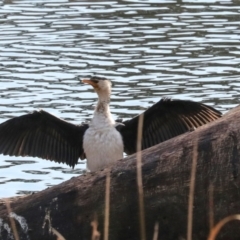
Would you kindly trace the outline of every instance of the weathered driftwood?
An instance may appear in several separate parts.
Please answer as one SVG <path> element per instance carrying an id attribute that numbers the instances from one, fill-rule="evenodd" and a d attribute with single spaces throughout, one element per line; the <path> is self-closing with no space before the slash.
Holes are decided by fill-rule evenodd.
<path id="1" fill-rule="evenodd" d="M 207 239 L 210 228 L 210 224 L 213 219 L 215 224 L 223 218 L 232 214 L 240 213 L 240 182 L 238 174 L 239 168 L 240 116 L 240 106 L 217 121 L 202 127 L 192 132 L 185 134 L 143 151 L 142 159 L 143 185 L 145 207 L 146 239 L 153 239 L 154 223 L 159 222 L 159 239 L 186 239 L 187 233 L 187 225 L 189 190 L 192 165 L 193 145 L 197 143 L 198 150 L 193 215 L 193 240 Z M 94 218 L 98 218 L 98 229 L 103 239 L 105 193 L 106 169 L 105 170 L 80 176 L 30 196 L 11 200 L 11 207 L 17 228 L 20 239 L 31 239 L 38 240 L 57 239 L 50 227 L 52 227 L 62 234 L 67 240 L 76 240 L 91 239 L 92 231 L 91 223 Z M 132 155 L 120 161 L 111 168 L 109 240 L 128 240 L 140 239 L 139 222 L 138 195 L 136 180 L 136 156 Z M 240 222 L 232 221 L 222 229 L 217 239 L 240 239 Z M 7 233 L 7 222 L 10 227 L 8 211 L 5 204 L 1 202 L 0 209 L 0 239 L 10 239 L 11 233 Z M 25 224 L 24 219 L 29 229 L 24 229 Z M 214 215 L 211 221 L 211 214 L 212 210 Z"/>

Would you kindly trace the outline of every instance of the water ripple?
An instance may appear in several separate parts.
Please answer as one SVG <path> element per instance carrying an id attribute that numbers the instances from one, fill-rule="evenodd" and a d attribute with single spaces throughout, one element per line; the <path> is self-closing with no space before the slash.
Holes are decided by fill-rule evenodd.
<path id="1" fill-rule="evenodd" d="M 78 123 L 91 119 L 96 96 L 89 87 L 79 83 L 79 79 L 87 75 L 95 74 L 109 77 L 113 82 L 113 92 L 111 110 L 115 118 L 119 117 L 125 119 L 132 117 L 147 108 L 163 96 L 200 101 L 215 107 L 224 112 L 239 104 L 240 77 L 240 39 L 239 20 L 240 6 L 234 1 L 201 0 L 195 1 L 160 0 L 98 1 L 86 1 L 56 0 L 52 1 L 40 0 L 31 1 L 27 0 L 6 0 L 0 4 L 0 83 L 1 97 L 0 110 L 1 114 L 0 123 L 8 119 L 41 108 L 74 123 Z M 34 192 L 59 183 L 77 174 L 81 174 L 85 169 L 85 161 L 79 163 L 74 171 L 65 166 L 35 158 L 18 158 L 6 156 L 0 156 L 0 184 L 6 186 L 4 191 L 0 190 L 0 197 Z"/>

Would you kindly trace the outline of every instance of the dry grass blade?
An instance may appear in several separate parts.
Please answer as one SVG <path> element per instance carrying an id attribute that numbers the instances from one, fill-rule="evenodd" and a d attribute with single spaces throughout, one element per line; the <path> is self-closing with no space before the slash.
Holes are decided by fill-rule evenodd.
<path id="1" fill-rule="evenodd" d="M 10 219 L 11 228 L 13 232 L 14 238 L 15 240 L 19 240 L 19 237 L 16 226 L 15 221 L 11 216 Z M 9 214 L 11 213 L 11 209 L 9 200 L 7 199 L 5 199 L 5 202 L 7 210 Z"/>
<path id="2" fill-rule="evenodd" d="M 188 214 L 187 231 L 187 240 L 192 240 L 192 234 L 193 216 L 193 206 L 194 198 L 195 184 L 196 172 L 197 164 L 198 150 L 198 146 L 197 137 L 195 143 L 194 141 L 193 150 L 193 154 L 192 165 L 190 183 L 189 197 L 188 208 Z"/>
<path id="3" fill-rule="evenodd" d="M 95 213 L 94 218 L 95 219 L 91 222 L 92 230 L 92 236 L 91 240 L 99 240 L 101 235 L 97 228 L 98 228 L 98 223 L 97 216 Z"/>
<path id="4" fill-rule="evenodd" d="M 214 185 L 210 184 L 209 189 L 209 222 L 210 228 L 208 229 L 212 229 L 214 225 L 214 206 L 213 191 L 213 186 Z"/>
<path id="5" fill-rule="evenodd" d="M 109 238 L 109 226 L 110 210 L 110 172 L 108 171 L 106 175 L 106 183 L 105 200 L 105 214 L 104 231 L 104 240 L 108 240 Z"/>
<path id="6" fill-rule="evenodd" d="M 144 205 L 143 192 L 142 173 L 142 154 L 141 150 L 142 140 L 142 136 L 143 122 L 144 116 L 143 114 L 139 116 L 138 129 L 137 148 L 137 153 L 136 157 L 137 163 L 137 184 L 138 188 L 139 206 L 140 224 L 140 232 L 141 240 L 146 240 L 145 223 Z"/>
<path id="7" fill-rule="evenodd" d="M 51 230 L 53 234 L 57 236 L 57 240 L 66 240 L 56 229 L 52 227 Z"/>
<path id="8" fill-rule="evenodd" d="M 157 222 L 156 221 L 154 228 L 153 240 L 158 240 L 159 227 L 159 223 Z"/>
<path id="9" fill-rule="evenodd" d="M 235 220 L 240 220 L 240 214 L 234 214 L 236 215 L 231 215 L 223 219 L 215 225 L 215 227 L 211 229 L 210 233 L 208 237 L 208 240 L 215 240 L 216 237 L 219 232 L 224 225 L 230 221 Z"/>

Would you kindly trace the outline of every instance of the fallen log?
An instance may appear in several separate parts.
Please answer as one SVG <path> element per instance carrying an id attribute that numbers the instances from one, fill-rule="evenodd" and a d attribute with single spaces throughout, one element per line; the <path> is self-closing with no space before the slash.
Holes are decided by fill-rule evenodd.
<path id="1" fill-rule="evenodd" d="M 152 239 L 155 233 L 155 239 L 168 240 L 187 239 L 187 226 L 192 229 L 192 239 L 197 240 L 206 239 L 213 225 L 227 216 L 240 213 L 239 147 L 240 137 L 240 107 L 237 107 L 218 120 L 193 131 L 169 140 L 146 150 L 142 151 L 142 166 L 146 239 Z M 104 236 L 106 179 L 107 174 L 110 170 L 110 182 L 109 227 L 105 229 L 105 234 L 109 231 L 109 238 L 103 239 L 126 240 L 141 239 L 139 221 L 140 217 L 138 203 L 139 199 L 136 176 L 136 154 L 119 161 L 110 168 L 76 177 L 60 184 L 29 196 L 7 200 L 12 210 L 7 210 L 6 202 L 3 198 L 0 207 L 0 239 L 12 239 L 13 233 L 11 229 L 15 223 L 19 239 L 49 240 L 56 239 L 57 231 L 68 240 L 87 239 L 98 239 L 98 233 L 102 240 Z M 240 238 L 240 222 L 232 221 L 224 226 L 220 232 L 217 239 L 225 239 L 232 240 Z M 189 198 L 190 185 L 195 186 L 193 198 L 193 218 L 188 226 Z M 193 154 L 194 145 L 196 158 L 196 174 L 194 175 Z M 194 177 L 190 182 L 192 172 Z"/>

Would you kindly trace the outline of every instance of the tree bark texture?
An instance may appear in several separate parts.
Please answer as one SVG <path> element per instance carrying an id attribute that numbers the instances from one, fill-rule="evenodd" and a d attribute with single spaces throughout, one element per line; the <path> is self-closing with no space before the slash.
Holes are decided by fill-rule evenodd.
<path id="1" fill-rule="evenodd" d="M 227 216 L 240 213 L 239 147 L 240 137 L 240 107 L 237 107 L 221 118 L 214 122 L 145 150 L 142 153 L 142 166 L 146 239 L 153 239 L 155 224 L 159 226 L 157 239 L 166 240 L 182 240 L 187 238 L 190 179 L 193 168 L 193 150 L 195 145 L 197 157 L 193 205 L 192 240 L 204 240 L 208 237 L 211 226 Z M 110 199 L 109 240 L 141 240 L 140 232 L 139 201 L 136 173 L 136 155 L 132 155 L 124 159 L 120 160 L 110 168 L 76 177 L 63 183 L 32 195 L 9 199 L 11 211 L 7 210 L 4 198 L 0 204 L 0 239 L 7 240 L 13 237 L 11 219 L 15 223 L 19 239 L 49 240 L 58 239 L 54 233 L 55 229 L 68 240 L 83 240 L 98 239 L 92 236 L 94 222 L 100 235 L 100 239 L 106 239 L 104 235 L 106 175 L 110 170 Z M 240 221 L 231 221 L 224 226 L 218 235 L 217 239 L 226 239 L 231 240 L 240 239 Z"/>

